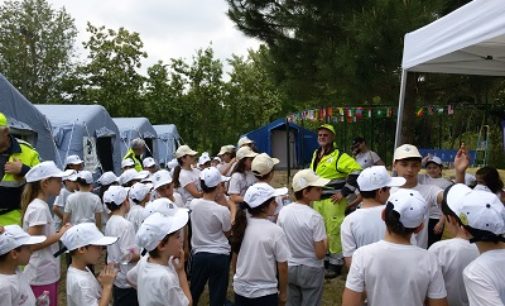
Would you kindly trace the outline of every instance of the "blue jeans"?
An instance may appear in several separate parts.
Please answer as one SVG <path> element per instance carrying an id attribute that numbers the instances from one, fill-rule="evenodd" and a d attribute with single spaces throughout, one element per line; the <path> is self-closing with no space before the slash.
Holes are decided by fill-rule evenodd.
<path id="1" fill-rule="evenodd" d="M 229 274 L 230 256 L 225 254 L 216 254 L 203 252 L 199 252 L 192 256 L 191 278 L 190 289 L 193 301 L 193 305 L 197 305 L 204 288 L 208 280 L 210 306 L 223 306 L 226 301 L 226 295 L 227 291 Z"/>

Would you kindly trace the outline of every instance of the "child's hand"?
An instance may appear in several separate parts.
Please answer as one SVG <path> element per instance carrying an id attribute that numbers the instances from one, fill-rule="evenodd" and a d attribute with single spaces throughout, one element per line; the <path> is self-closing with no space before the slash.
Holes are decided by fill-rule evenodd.
<path id="1" fill-rule="evenodd" d="M 98 280 L 102 286 L 103 287 L 112 286 L 112 285 L 117 274 L 117 270 L 114 264 L 107 264 L 103 269 L 98 277 Z"/>
<path id="2" fill-rule="evenodd" d="M 179 255 L 172 257 L 171 260 L 172 264 L 177 272 L 179 273 L 183 271 L 184 271 L 185 255 L 183 250 L 182 249 L 179 251 Z"/>

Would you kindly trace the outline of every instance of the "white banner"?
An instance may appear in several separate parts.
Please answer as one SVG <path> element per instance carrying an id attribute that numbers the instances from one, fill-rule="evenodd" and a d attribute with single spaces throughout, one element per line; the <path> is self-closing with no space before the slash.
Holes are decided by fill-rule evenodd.
<path id="1" fill-rule="evenodd" d="M 96 143 L 96 139 L 92 137 L 83 137 L 83 151 L 84 169 L 93 172 L 95 172 L 97 168 L 100 168 L 101 166 L 100 162 L 97 155 Z"/>

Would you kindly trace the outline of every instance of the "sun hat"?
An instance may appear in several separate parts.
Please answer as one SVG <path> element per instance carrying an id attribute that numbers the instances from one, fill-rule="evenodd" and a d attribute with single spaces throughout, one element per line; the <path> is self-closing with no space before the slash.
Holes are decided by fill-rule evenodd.
<path id="1" fill-rule="evenodd" d="M 219 153 L 216 155 L 220 156 L 223 155 L 227 153 L 231 153 L 235 151 L 236 149 L 234 145 L 225 145 L 221 147 Z"/>
<path id="2" fill-rule="evenodd" d="M 126 187 L 111 185 L 105 193 L 104 192 L 103 199 L 104 203 L 113 203 L 118 206 L 120 206 L 126 200 L 128 196 L 128 192 L 129 188 L 124 188 Z"/>
<path id="3" fill-rule="evenodd" d="M 134 201 L 139 202 L 145 199 L 146 195 L 150 193 L 153 189 L 153 185 L 148 183 L 146 184 L 138 182 L 139 183 L 136 183 L 130 188 L 129 193 L 129 198 Z"/>
<path id="4" fill-rule="evenodd" d="M 435 156 L 432 156 L 428 158 L 425 164 L 425 168 L 429 163 L 433 163 L 439 166 L 443 166 L 443 162 L 442 161 L 439 157 Z"/>
<path id="5" fill-rule="evenodd" d="M 32 245 L 41 243 L 46 240 L 46 236 L 30 235 L 23 230 L 19 225 L 4 225 L 4 232 L 0 236 L 0 255 L 3 255 L 21 246 L 26 245 Z"/>
<path id="6" fill-rule="evenodd" d="M 87 184 L 92 184 L 93 182 L 93 176 L 91 172 L 89 171 L 84 170 L 77 173 L 77 178 L 82 180 L 83 181 Z"/>
<path id="7" fill-rule="evenodd" d="M 304 169 L 299 171 L 294 175 L 292 183 L 293 192 L 297 192 L 304 189 L 308 187 L 322 187 L 328 184 L 331 180 L 320 177 L 311 169 Z"/>
<path id="8" fill-rule="evenodd" d="M 242 147 L 237 151 L 236 156 L 237 160 L 240 160 L 244 158 L 253 158 L 257 156 L 259 154 L 255 152 L 249 147 L 247 146 L 243 147 Z"/>
<path id="9" fill-rule="evenodd" d="M 380 189 L 386 187 L 401 187 L 406 183 L 406 179 L 402 177 L 391 177 L 388 172 L 384 166 L 373 166 L 363 170 L 358 177 L 357 180 L 360 191 L 371 191 Z"/>
<path id="10" fill-rule="evenodd" d="M 253 185 L 248 188 L 244 196 L 244 200 L 248 205 L 249 207 L 254 208 L 259 206 L 266 202 L 268 199 L 279 196 L 283 196 L 288 194 L 288 190 L 286 187 L 280 188 L 275 189 L 266 183 L 261 182 Z"/>
<path id="11" fill-rule="evenodd" d="M 116 237 L 104 236 L 96 226 L 94 223 L 80 223 L 69 228 L 63 235 L 60 240 L 63 244 L 65 248 L 66 253 L 88 245 L 105 246 L 115 243 L 119 239 Z M 60 253 L 64 250 L 60 250 L 59 254 Z"/>
<path id="12" fill-rule="evenodd" d="M 162 186 L 172 183 L 173 181 L 172 177 L 169 171 L 162 169 L 154 173 L 152 177 L 153 187 L 155 190 Z"/>
<path id="13" fill-rule="evenodd" d="M 261 153 L 254 158 L 251 165 L 251 170 L 255 176 L 264 176 L 271 172 L 273 170 L 274 166 L 278 164 L 279 163 L 279 159 L 270 157 L 269 155 L 265 153 Z"/>
<path id="14" fill-rule="evenodd" d="M 143 160 L 143 167 L 145 168 L 149 168 L 155 166 L 156 166 L 156 162 L 153 157 L 148 157 Z"/>
<path id="15" fill-rule="evenodd" d="M 210 167 L 205 169 L 200 172 L 200 180 L 204 181 L 205 185 L 210 188 L 218 186 L 220 183 L 225 182 L 230 180 L 230 177 L 222 176 L 219 170 L 215 167 Z"/>
<path id="16" fill-rule="evenodd" d="M 202 166 L 206 163 L 211 161 L 211 159 L 208 153 L 206 152 L 205 152 L 199 157 L 198 161 L 198 165 L 201 166 Z"/>
<path id="17" fill-rule="evenodd" d="M 187 210 L 179 208 L 176 208 L 173 215 L 164 215 L 158 212 L 156 212 L 146 218 L 140 226 L 135 239 L 138 246 L 148 251 L 151 251 L 155 249 L 159 243 L 164 237 L 181 229 L 187 224 L 189 216 Z"/>
<path id="18" fill-rule="evenodd" d="M 66 159 L 65 165 L 77 165 L 82 164 L 85 162 L 77 155 L 68 155 Z"/>
<path id="19" fill-rule="evenodd" d="M 394 161 L 411 158 L 417 158 L 422 159 L 422 157 L 418 150 L 416 146 L 409 144 L 404 144 L 400 146 L 394 151 Z"/>
<path id="20" fill-rule="evenodd" d="M 426 202 L 422 195 L 418 191 L 410 189 L 405 189 L 401 188 L 393 194 L 392 194 L 388 200 L 388 203 L 392 204 L 393 210 L 397 212 L 400 216 L 399 220 L 405 228 L 416 228 L 422 224 L 427 217 L 428 211 L 428 207 Z"/>
<path id="21" fill-rule="evenodd" d="M 102 186 L 104 186 L 109 185 L 113 183 L 119 183 L 119 178 L 111 171 L 109 171 L 102 174 L 96 182 Z"/>
<path id="22" fill-rule="evenodd" d="M 32 182 L 39 181 L 53 177 L 57 178 L 61 178 L 69 174 L 71 171 L 65 172 L 61 171 L 55 164 L 53 161 L 45 161 L 38 164 L 33 167 L 26 173 L 25 178 L 27 182 Z"/>
<path id="23" fill-rule="evenodd" d="M 78 174 L 76 170 L 69 169 L 69 170 L 64 171 L 65 175 L 65 176 L 62 177 L 62 180 L 66 181 L 70 181 L 75 182 L 77 180 Z"/>
<path id="24" fill-rule="evenodd" d="M 193 150 L 187 145 L 182 145 L 176 150 L 175 154 L 176 158 L 180 158 L 187 155 L 194 156 L 198 154 L 199 153 Z"/>
<path id="25" fill-rule="evenodd" d="M 123 169 L 127 167 L 133 167 L 135 165 L 134 161 L 130 158 L 125 158 L 127 159 L 123 159 L 121 163 L 121 168 Z"/>
<path id="26" fill-rule="evenodd" d="M 138 172 L 133 168 L 131 168 L 126 170 L 120 175 L 119 180 L 120 185 L 124 185 L 123 186 L 134 180 L 142 180 L 138 178 L 139 172 Z"/>

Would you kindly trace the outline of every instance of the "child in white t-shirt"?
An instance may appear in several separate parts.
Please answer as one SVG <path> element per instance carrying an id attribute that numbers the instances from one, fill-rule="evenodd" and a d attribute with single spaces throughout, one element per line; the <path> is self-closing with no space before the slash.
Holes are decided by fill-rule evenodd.
<path id="1" fill-rule="evenodd" d="M 180 239 L 180 230 L 188 223 L 188 210 L 180 208 L 170 209 L 171 215 L 164 215 L 157 212 L 146 218 L 140 227 L 136 237 L 137 245 L 147 251 L 149 255 L 141 259 L 135 268 L 128 273 L 128 278 L 133 284 L 137 286 L 139 306 L 164 305 L 169 306 L 186 306 L 191 304 L 191 295 L 185 271 L 184 253 Z"/>
<path id="2" fill-rule="evenodd" d="M 78 186 L 76 181 L 77 179 L 77 172 L 74 170 L 70 170 L 68 175 L 62 178 L 63 182 L 63 189 L 62 187 L 59 194 L 56 198 L 53 204 L 52 210 L 55 216 L 55 226 L 57 230 L 61 227 L 64 213 L 64 208 L 67 202 L 68 196 L 77 190 L 78 190 Z"/>
<path id="3" fill-rule="evenodd" d="M 67 306 L 104 306 L 109 305 L 111 299 L 112 293 L 113 282 L 116 276 L 117 271 L 114 265 L 108 265 L 104 267 L 97 279 L 93 273 L 89 270 L 88 266 L 98 264 L 102 255 L 104 246 L 111 245 L 117 241 L 117 237 L 107 237 L 103 235 L 93 223 L 82 223 L 72 227 L 60 239 L 64 247 L 59 253 L 65 251 L 70 254 L 72 258 L 72 262 L 67 271 L 66 282 Z"/>
<path id="4" fill-rule="evenodd" d="M 259 154 L 252 150 L 249 146 L 244 146 L 238 150 L 236 155 L 237 163 L 232 171 L 231 178 L 229 182 L 228 190 L 228 194 L 231 200 L 237 204 L 242 202 L 247 189 L 254 184 L 257 180 L 251 171 L 252 161 Z"/>
<path id="5" fill-rule="evenodd" d="M 422 230 L 428 210 L 427 204 L 421 194 L 415 190 L 401 189 L 390 197 L 382 215 L 387 227 L 384 240 L 361 247 L 353 255 L 352 262 L 344 289 L 342 306 L 361 306 L 366 293 L 369 305 L 405 306 L 403 305 L 422 306 L 447 305 L 446 294 L 443 277 L 435 257 L 427 251 L 411 244 L 410 239 L 412 234 Z"/>
<path id="6" fill-rule="evenodd" d="M 446 230 L 455 238 L 442 240 L 433 244 L 427 251 L 435 255 L 440 265 L 445 282 L 448 304 L 452 306 L 468 306 L 469 302 L 464 285 L 462 272 L 467 265 L 479 256 L 479 252 L 477 247 L 469 242 L 470 237 L 468 233 L 464 230 L 457 214 L 460 212 L 462 203 L 461 197 L 472 191 L 465 184 L 458 184 L 450 187 L 444 194 L 444 200 L 442 206 L 442 210 L 446 218 Z"/>
<path id="7" fill-rule="evenodd" d="M 2 305 L 34 306 L 36 302 L 35 297 L 30 287 L 26 274 L 21 272 L 18 267 L 28 264 L 31 254 L 31 246 L 42 242 L 47 238 L 44 236 L 30 236 L 17 225 L 8 225 L 3 228 L 3 232 L 0 235 L 0 296 Z"/>
<path id="8" fill-rule="evenodd" d="M 196 160 L 196 156 L 199 152 L 193 151 L 188 145 L 183 145 L 178 148 L 175 154 L 178 162 L 178 166 L 174 170 L 173 176 L 174 186 L 181 195 L 185 206 L 188 206 L 193 198 L 200 198 L 202 194 L 199 183 L 199 177 L 200 171 L 192 166 Z"/>
<path id="9" fill-rule="evenodd" d="M 64 212 L 63 223 L 67 223 L 69 222 L 74 225 L 91 222 L 95 223 L 97 227 L 101 227 L 101 220 L 103 209 L 103 205 L 100 199 L 100 197 L 92 192 L 93 188 L 92 184 L 93 182 L 92 173 L 88 171 L 82 171 L 77 174 L 77 182 L 79 190 L 70 195 L 67 200 L 67 204 L 65 205 Z"/>
<path id="10" fill-rule="evenodd" d="M 363 198 L 360 208 L 345 217 L 341 227 L 341 238 L 343 254 L 346 266 L 349 268 L 351 264 L 353 254 L 358 248 L 384 239 L 384 234 L 386 230 L 385 224 L 381 217 L 384 206 L 390 195 L 390 188 L 403 186 L 406 183 L 406 179 L 402 177 L 390 177 L 384 166 L 372 166 L 362 171 L 357 180 L 361 197 Z"/>
<path id="11" fill-rule="evenodd" d="M 25 176 L 27 183 L 24 188 L 21 204 L 23 219 L 23 228 L 29 235 L 43 235 L 47 237 L 45 241 L 32 247 L 33 253 L 28 264 L 26 265 L 24 270 L 29 280 L 34 294 L 37 299 L 44 291 L 48 291 L 51 306 L 57 305 L 58 282 L 60 277 L 60 262 L 52 256 L 58 249 L 57 243 L 61 236 L 71 225 L 67 224 L 63 225 L 57 233 L 54 225 L 54 221 L 47 201 L 51 197 L 57 196 L 61 188 L 61 178 L 66 175 L 51 161 L 45 161 L 31 168 Z"/>
<path id="12" fill-rule="evenodd" d="M 291 252 L 288 261 L 288 297 L 289 305 L 320 305 L 323 291 L 324 269 L 324 259 L 327 252 L 327 237 L 323 217 L 311 207 L 313 201 L 318 201 L 322 193 L 322 188 L 331 180 L 318 177 L 310 168 L 297 172 L 293 178 L 292 186 L 296 201 L 282 208 L 277 221 L 278 225 L 283 229 Z"/>
<path id="13" fill-rule="evenodd" d="M 146 184 L 142 183 L 136 183 L 129 189 L 129 197 L 131 206 L 126 218 L 126 219 L 132 223 L 136 233 L 144 219 L 144 215 L 143 211 L 146 204 L 150 201 L 151 193 L 153 185 L 149 183 Z"/>
<path id="14" fill-rule="evenodd" d="M 266 184 L 257 184 L 250 187 L 244 195 L 244 202 L 240 204 L 241 208 L 237 213 L 235 223 L 232 228 L 231 246 L 234 253 L 238 253 L 236 269 L 233 285 L 235 296 L 235 305 L 239 306 L 252 304 L 270 306 L 285 305 L 287 298 L 289 248 L 285 234 L 279 226 L 268 220 L 268 216 L 273 216 L 276 206 L 275 197 L 281 195 L 278 191 Z M 246 208 L 251 217 L 246 217 Z M 278 271 L 278 279 L 275 275 Z"/>
<path id="15" fill-rule="evenodd" d="M 186 207 L 181 195 L 178 192 L 174 191 L 174 184 L 173 179 L 169 171 L 163 169 L 158 171 L 152 176 L 153 188 L 156 194 L 156 199 L 161 198 L 166 198 L 168 199 L 179 207 Z"/>
<path id="16" fill-rule="evenodd" d="M 119 186 L 111 186 L 104 194 L 104 201 L 106 205 L 111 212 L 111 216 L 107 222 L 105 229 L 105 235 L 114 237 L 118 237 L 118 242 L 107 247 L 107 264 L 119 264 L 119 271 L 115 280 L 113 288 L 114 306 L 134 305 L 138 305 L 137 298 L 137 291 L 129 285 L 126 279 L 127 272 L 133 267 L 140 257 L 135 242 L 135 232 L 133 224 L 129 221 L 125 219 L 125 215 L 128 213 L 130 205 L 128 199 L 126 188 Z"/>
<path id="17" fill-rule="evenodd" d="M 193 302 L 196 306 L 207 282 L 208 282 L 211 306 L 220 306 L 225 304 L 228 281 L 230 258 L 230 245 L 228 241 L 228 237 L 231 229 L 231 214 L 229 208 L 216 202 L 224 193 L 224 184 L 229 178 L 222 176 L 218 169 L 214 167 L 210 167 L 203 170 L 200 175 L 201 185 L 203 192 L 203 197 L 199 199 L 193 199 L 190 205 L 192 233 L 191 242 L 192 249 L 191 288 L 190 286 Z"/>

